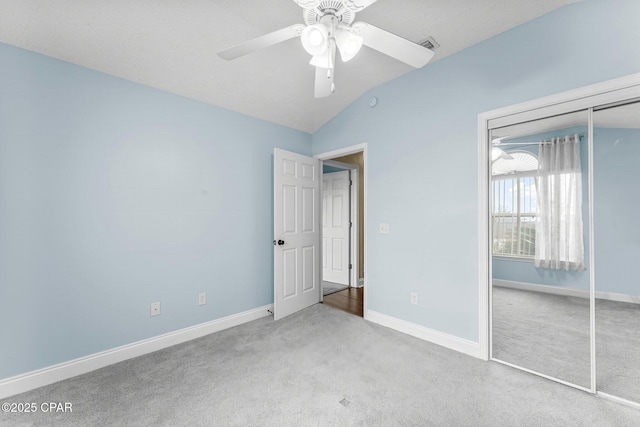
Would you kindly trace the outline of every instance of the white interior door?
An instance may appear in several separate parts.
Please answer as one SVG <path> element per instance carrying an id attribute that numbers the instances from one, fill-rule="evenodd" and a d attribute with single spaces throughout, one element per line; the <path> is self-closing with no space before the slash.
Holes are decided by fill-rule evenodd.
<path id="1" fill-rule="evenodd" d="M 323 174 L 323 188 L 322 192 L 323 202 L 322 206 L 323 212 L 322 221 L 323 225 L 322 232 L 323 245 L 322 274 L 322 280 L 349 286 L 350 242 L 350 176 L 349 171 L 342 171 L 327 174 Z"/>
<path id="2" fill-rule="evenodd" d="M 274 319 L 276 320 L 303 309 L 320 301 L 320 237 L 319 222 L 320 174 L 319 160 L 309 157 L 279 149 L 274 149 L 274 308 Z"/>

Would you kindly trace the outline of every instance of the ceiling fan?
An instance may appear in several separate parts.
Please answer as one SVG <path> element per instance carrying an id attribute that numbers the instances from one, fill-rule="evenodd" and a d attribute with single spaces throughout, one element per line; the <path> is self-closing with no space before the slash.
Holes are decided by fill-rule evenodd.
<path id="1" fill-rule="evenodd" d="M 416 68 L 420 68 L 428 63 L 435 54 L 432 50 L 374 26 L 364 22 L 353 22 L 356 14 L 378 0 L 292 0 L 303 8 L 303 17 L 305 24 L 296 24 L 247 41 L 217 53 L 222 59 L 231 60 L 261 49 L 277 44 L 296 37 L 301 37 L 303 47 L 312 56 L 310 64 L 315 66 L 315 98 L 330 96 L 335 91 L 334 72 L 336 49 L 345 63 L 355 56 L 363 45 L 367 46 Z"/>

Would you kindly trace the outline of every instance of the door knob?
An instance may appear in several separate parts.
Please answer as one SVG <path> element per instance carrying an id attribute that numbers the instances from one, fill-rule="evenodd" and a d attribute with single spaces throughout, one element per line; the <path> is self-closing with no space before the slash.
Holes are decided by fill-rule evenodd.
<path id="1" fill-rule="evenodd" d="M 277 244 L 280 246 L 284 245 L 285 242 L 283 240 L 279 240 L 278 239 Z"/>

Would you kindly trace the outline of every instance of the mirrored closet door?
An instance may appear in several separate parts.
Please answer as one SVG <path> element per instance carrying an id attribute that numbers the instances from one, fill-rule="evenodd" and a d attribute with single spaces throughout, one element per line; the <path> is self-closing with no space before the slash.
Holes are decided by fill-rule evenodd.
<path id="1" fill-rule="evenodd" d="M 640 408 L 640 239 L 640 73 L 479 114 L 481 151 L 487 153 L 479 167 L 481 188 L 486 205 L 487 233 L 481 240 L 481 255 L 488 254 L 488 355 L 490 359 L 570 386 Z"/>
<path id="2" fill-rule="evenodd" d="M 490 211 L 492 256 L 491 319 L 491 358 L 584 389 L 591 389 L 590 294 L 588 224 L 589 206 L 588 169 L 589 112 L 585 110 L 492 129 L 489 136 L 490 150 Z"/>
<path id="3" fill-rule="evenodd" d="M 596 299 L 595 304 L 597 387 L 598 391 L 640 404 L 640 182 L 640 101 L 596 110 L 593 115 L 594 222 Z"/>

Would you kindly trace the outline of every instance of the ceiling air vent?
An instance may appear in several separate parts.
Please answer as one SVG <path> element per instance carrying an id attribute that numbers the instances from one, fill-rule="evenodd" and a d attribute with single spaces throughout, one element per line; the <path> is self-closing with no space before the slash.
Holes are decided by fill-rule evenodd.
<path id="1" fill-rule="evenodd" d="M 440 47 L 440 46 L 433 37 L 428 37 L 427 39 L 419 43 L 418 44 L 429 49 L 434 50 L 435 50 Z"/>

